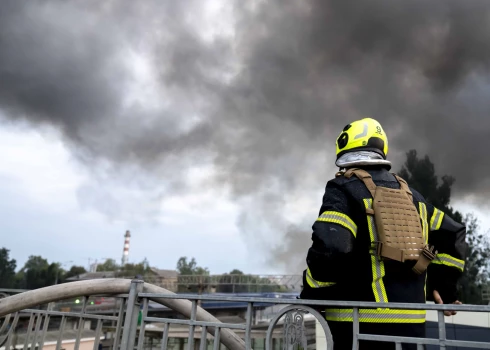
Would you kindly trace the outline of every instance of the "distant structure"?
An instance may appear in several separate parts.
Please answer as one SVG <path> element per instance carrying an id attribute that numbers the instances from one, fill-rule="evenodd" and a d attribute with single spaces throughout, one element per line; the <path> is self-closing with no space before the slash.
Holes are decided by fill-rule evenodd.
<path id="1" fill-rule="evenodd" d="M 130 234 L 130 230 L 126 231 L 124 238 L 125 237 L 123 253 L 122 260 L 122 266 L 126 265 L 128 263 L 129 247 L 130 239 L 131 235 Z"/>
<path id="2" fill-rule="evenodd" d="M 97 259 L 94 263 L 90 264 L 90 267 L 89 272 L 94 273 L 98 270 L 97 269 L 98 264 Z"/>

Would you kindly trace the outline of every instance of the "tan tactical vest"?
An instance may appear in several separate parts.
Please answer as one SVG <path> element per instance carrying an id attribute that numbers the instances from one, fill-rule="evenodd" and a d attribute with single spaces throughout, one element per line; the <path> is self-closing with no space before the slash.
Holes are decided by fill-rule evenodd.
<path id="1" fill-rule="evenodd" d="M 373 202 L 372 209 L 366 208 L 367 215 L 374 215 L 374 219 L 379 239 L 373 248 L 375 254 L 382 258 L 394 260 L 402 262 L 409 260 L 417 261 L 412 270 L 418 274 L 422 274 L 435 256 L 433 249 L 427 246 L 422 227 L 419 213 L 413 202 L 412 194 L 405 180 L 393 173 L 400 185 L 400 189 L 394 189 L 375 185 L 370 174 L 364 170 L 356 168 L 351 168 L 342 175 L 349 178 L 354 175 L 362 181 L 370 192 L 373 198 Z"/>

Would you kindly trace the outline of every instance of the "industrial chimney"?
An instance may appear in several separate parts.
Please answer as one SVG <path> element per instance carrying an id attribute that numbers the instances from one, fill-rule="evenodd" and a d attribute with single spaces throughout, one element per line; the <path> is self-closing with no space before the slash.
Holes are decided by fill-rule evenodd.
<path id="1" fill-rule="evenodd" d="M 122 266 L 126 265 L 128 262 L 129 249 L 130 235 L 130 230 L 126 231 L 124 238 L 125 237 L 123 253 L 122 260 Z"/>

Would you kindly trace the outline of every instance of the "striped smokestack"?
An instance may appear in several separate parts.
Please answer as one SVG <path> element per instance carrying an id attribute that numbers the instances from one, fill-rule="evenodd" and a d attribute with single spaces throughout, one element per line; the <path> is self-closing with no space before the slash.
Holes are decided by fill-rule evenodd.
<path id="1" fill-rule="evenodd" d="M 124 266 L 128 261 L 129 250 L 130 234 L 130 230 L 126 231 L 124 238 L 125 237 L 123 253 L 122 260 L 122 265 Z"/>

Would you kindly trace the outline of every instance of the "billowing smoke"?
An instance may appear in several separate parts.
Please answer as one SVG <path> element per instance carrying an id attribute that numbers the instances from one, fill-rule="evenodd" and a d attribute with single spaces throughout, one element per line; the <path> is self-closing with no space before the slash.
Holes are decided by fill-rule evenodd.
<path id="1" fill-rule="evenodd" d="M 455 196 L 473 195 L 485 201 L 481 194 L 490 189 L 490 163 L 486 161 L 490 142 L 489 94 L 490 30 L 490 3 L 485 0 L 466 2 L 451 0 L 425 2 L 396 0 L 359 2 L 313 0 L 307 1 L 140 1 L 26 2 L 3 0 L 0 15 L 0 111 L 9 120 L 35 127 L 49 125 L 59 129 L 67 146 L 93 171 L 94 183 L 101 184 L 111 181 L 131 182 L 149 205 L 132 209 L 139 215 L 155 215 L 159 202 L 167 193 L 184 192 L 200 186 L 217 190 L 225 189 L 241 209 L 238 223 L 250 248 L 267 247 L 266 260 L 292 267 L 302 262 L 310 241 L 310 227 L 317 214 L 326 181 L 333 176 L 334 141 L 341 128 L 350 121 L 369 115 L 381 121 L 390 138 L 390 156 L 397 170 L 408 148 L 429 154 L 441 172 L 456 176 Z M 116 204 L 119 194 L 100 191 L 107 186 L 89 184 L 80 191 L 80 201 L 113 216 L 127 215 L 113 206 L 101 207 L 110 198 Z"/>

